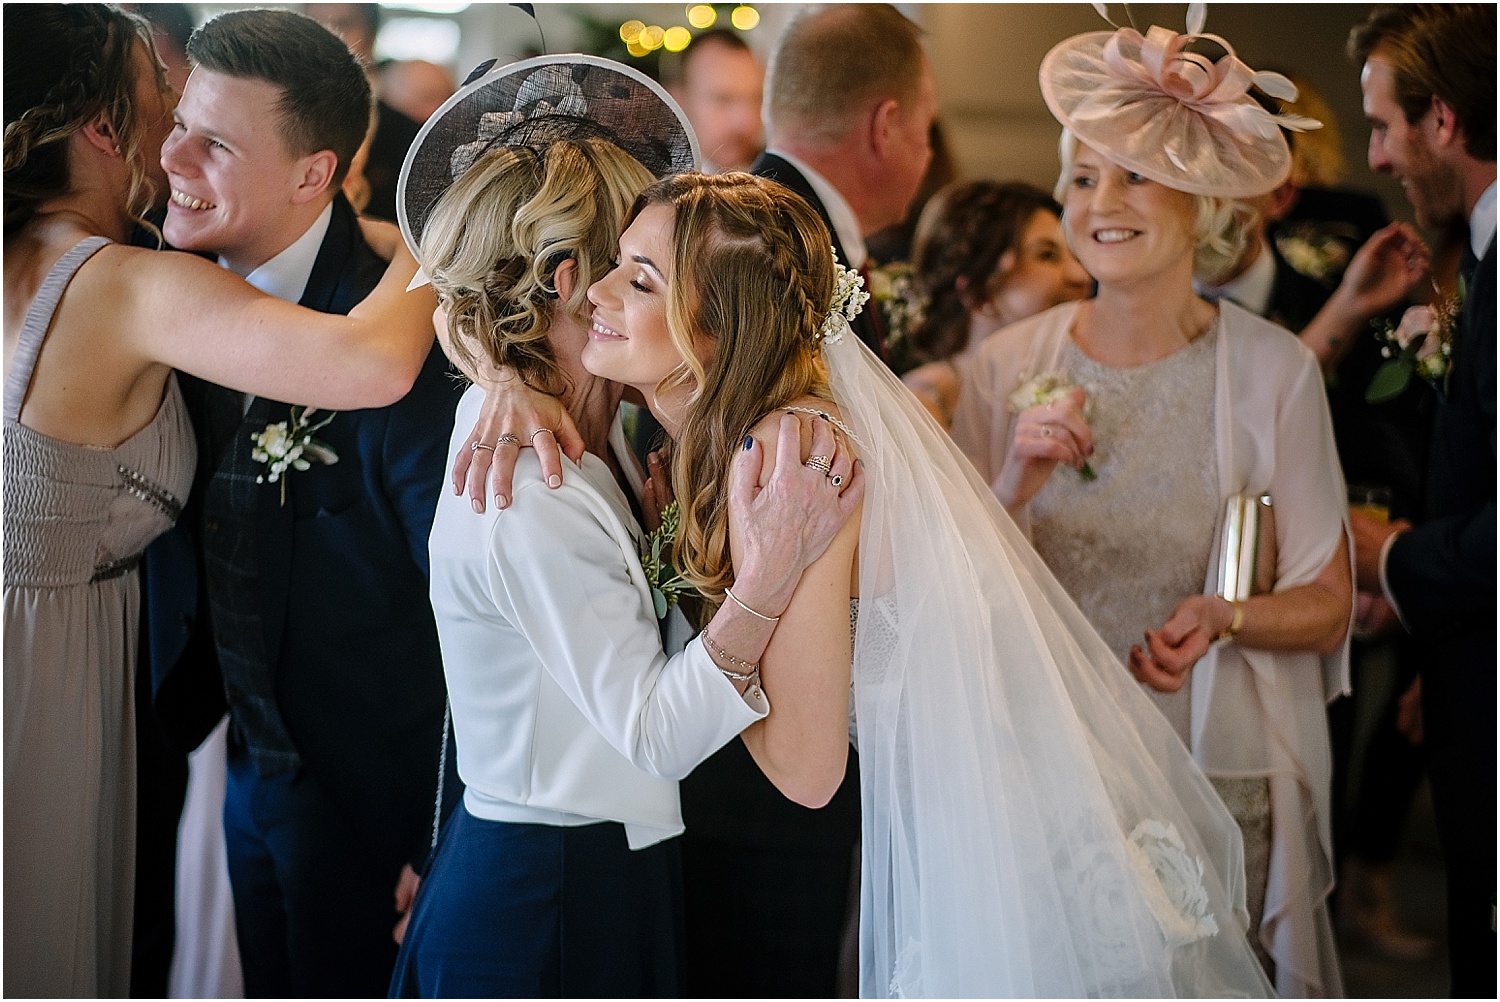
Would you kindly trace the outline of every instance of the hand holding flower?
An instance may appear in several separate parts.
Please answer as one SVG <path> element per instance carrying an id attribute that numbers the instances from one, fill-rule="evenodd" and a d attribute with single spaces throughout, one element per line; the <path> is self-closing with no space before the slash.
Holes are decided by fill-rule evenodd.
<path id="1" fill-rule="evenodd" d="M 1093 435 L 1087 420 L 1088 398 L 1084 390 L 1075 386 L 1058 386 L 1047 392 L 1041 402 L 1033 402 L 1031 395 L 1018 400 L 1022 390 L 1012 397 L 1012 405 L 1027 403 L 1023 410 L 1018 408 L 1012 445 L 1001 470 L 992 487 L 1000 501 L 1008 508 L 1016 508 L 1029 502 L 1047 481 L 1059 462 L 1075 468 L 1085 480 L 1092 480 L 1095 474 L 1087 461 L 1094 451 Z M 1032 381 L 1023 391 L 1038 381 Z"/>

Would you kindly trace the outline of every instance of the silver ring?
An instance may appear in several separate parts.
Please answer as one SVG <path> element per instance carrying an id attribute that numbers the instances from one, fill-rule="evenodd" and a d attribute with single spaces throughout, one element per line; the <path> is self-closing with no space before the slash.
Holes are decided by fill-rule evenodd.
<path id="1" fill-rule="evenodd" d="M 497 441 L 497 445 L 520 445 L 520 441 L 519 437 L 512 433 L 505 433 L 500 435 Z"/>
<path id="2" fill-rule="evenodd" d="M 555 436 L 555 432 L 548 428 L 543 427 L 532 432 L 529 438 L 533 443 L 536 436 L 544 432 L 547 432 Z"/>
<path id="3" fill-rule="evenodd" d="M 471 452 L 481 450 L 480 449 L 494 451 L 495 446 L 476 441 L 470 444 Z"/>
<path id="4" fill-rule="evenodd" d="M 828 477 L 830 484 L 836 488 L 841 487 L 843 484 L 845 478 L 840 474 L 835 474 Z"/>
<path id="5" fill-rule="evenodd" d="M 831 472 L 831 457 L 815 455 L 809 458 L 804 464 L 805 467 L 818 470 L 826 475 Z"/>

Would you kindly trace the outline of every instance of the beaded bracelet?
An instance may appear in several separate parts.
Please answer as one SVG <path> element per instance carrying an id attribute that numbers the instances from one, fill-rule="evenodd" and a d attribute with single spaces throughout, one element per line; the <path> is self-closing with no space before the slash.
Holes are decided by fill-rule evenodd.
<path id="1" fill-rule="evenodd" d="M 705 627 L 701 634 L 705 647 L 716 664 L 717 669 L 728 678 L 735 681 L 753 681 L 758 678 L 760 667 L 758 663 L 751 663 L 735 657 L 724 650 L 712 640 Z M 747 673 L 743 674 L 726 669 L 716 662 L 720 659 L 727 661 L 735 667 L 745 669 Z"/>

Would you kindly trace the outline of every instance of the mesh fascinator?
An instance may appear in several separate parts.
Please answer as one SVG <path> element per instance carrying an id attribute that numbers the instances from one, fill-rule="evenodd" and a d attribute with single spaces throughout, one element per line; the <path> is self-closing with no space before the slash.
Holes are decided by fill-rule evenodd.
<path id="1" fill-rule="evenodd" d="M 1040 64 L 1040 88 L 1051 113 L 1077 138 L 1118 165 L 1171 188 L 1193 194 L 1240 198 L 1262 195 L 1280 185 L 1290 174 L 1291 154 L 1281 128 L 1303 131 L 1321 127 L 1316 120 L 1294 115 L 1276 115 L 1261 107 L 1248 93 L 1252 85 L 1274 98 L 1295 101 L 1298 89 L 1282 74 L 1251 70 L 1223 37 L 1203 33 L 1204 4 L 1191 4 L 1185 36 L 1153 25 L 1145 36 L 1128 27 L 1079 35 L 1055 45 Z"/>
<path id="2" fill-rule="evenodd" d="M 426 219 L 439 198 L 487 149 L 503 146 L 523 146 L 539 153 L 558 140 L 602 139 L 623 149 L 657 177 L 697 169 L 698 143 L 684 113 L 660 85 L 636 70 L 611 60 L 582 54 L 540 56 L 474 74 L 422 127 L 405 159 L 398 182 L 397 215 L 404 238 L 416 256 Z"/>

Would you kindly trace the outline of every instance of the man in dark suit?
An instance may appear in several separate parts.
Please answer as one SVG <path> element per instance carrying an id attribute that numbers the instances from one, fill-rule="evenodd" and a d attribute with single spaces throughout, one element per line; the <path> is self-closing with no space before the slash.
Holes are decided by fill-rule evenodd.
<path id="1" fill-rule="evenodd" d="M 683 780 L 681 792 L 686 832 L 682 839 L 688 934 L 688 993 L 696 996 L 829 997 L 835 994 L 841 936 L 851 897 L 854 851 L 860 836 L 857 756 L 851 753 L 843 784 L 828 805 L 815 812 L 787 801 L 759 771 L 740 742 L 732 742 Z M 904 218 L 932 155 L 927 141 L 937 105 L 932 77 L 917 27 L 892 7 L 882 4 L 830 6 L 799 18 L 783 34 L 769 63 L 767 96 L 768 151 L 753 164 L 752 173 L 777 180 L 805 198 L 828 225 L 840 262 L 861 271 L 865 264 L 864 237 Z M 851 326 L 862 341 L 885 358 L 884 335 L 872 322 L 875 310 L 865 309 Z M 747 963 L 743 942 L 725 930 L 756 929 L 753 958 Z"/>
<path id="2" fill-rule="evenodd" d="M 1404 523 L 1387 525 L 1353 515 L 1359 587 L 1384 591 L 1407 628 L 1428 646 L 1423 673 L 1423 710 L 1433 798 L 1448 877 L 1450 956 L 1455 997 L 1493 997 L 1496 989 L 1495 895 L 1496 891 L 1496 543 L 1495 6 L 1487 5 L 1408 5 L 1378 9 L 1350 35 L 1350 53 L 1360 64 L 1364 112 L 1371 125 L 1370 166 L 1400 179 L 1421 223 L 1432 228 L 1467 217 L 1470 233 L 1461 274 L 1466 293 L 1440 392 L 1428 462 L 1424 520 L 1414 528 Z"/>
<path id="3" fill-rule="evenodd" d="M 433 829 L 443 752 L 445 692 L 436 631 L 427 596 L 427 538 L 444 470 L 457 388 L 436 345 L 409 395 L 390 407 L 338 413 L 316 412 L 186 379 L 184 389 L 198 433 L 200 466 L 193 514 L 183 518 L 146 574 L 159 708 L 190 740 L 204 731 L 179 687 L 185 675 L 202 679 L 207 662 L 217 661 L 231 718 L 225 826 L 242 967 L 250 996 L 376 996 L 385 994 L 395 957 L 396 891 L 406 865 L 421 866 Z M 161 156 L 172 192 L 164 233 L 174 247 L 209 253 L 264 291 L 324 312 L 346 313 L 377 283 L 385 267 L 366 244 L 339 184 L 369 120 L 370 92 L 363 70 L 341 41 L 311 20 L 282 10 L 226 13 L 194 33 L 188 51 L 196 64 Z M 277 464 L 299 444 L 301 463 Z"/>

